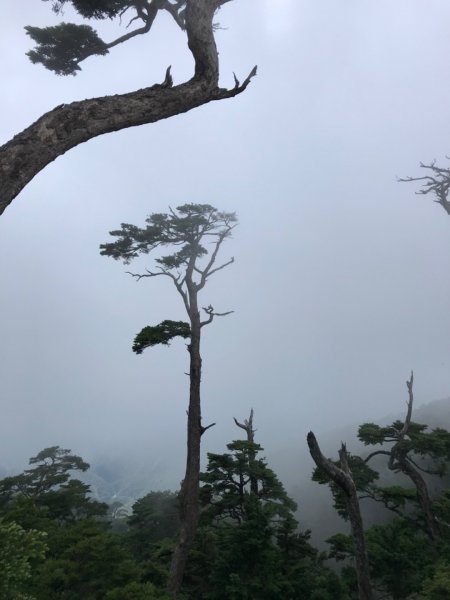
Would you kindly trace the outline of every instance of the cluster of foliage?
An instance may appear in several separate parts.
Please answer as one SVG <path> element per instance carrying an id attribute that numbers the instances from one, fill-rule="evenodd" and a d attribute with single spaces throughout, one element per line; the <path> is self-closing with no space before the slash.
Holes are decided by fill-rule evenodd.
<path id="1" fill-rule="evenodd" d="M 106 519 L 107 505 L 92 499 L 89 494 L 89 486 L 71 476 L 74 471 L 86 471 L 89 465 L 68 450 L 55 446 L 44 450 L 30 460 L 30 468 L 20 475 L 5 478 L 0 483 L 0 516 L 1 520 L 0 563 L 0 586 L 2 599 L 33 598 L 37 600 L 65 599 L 74 600 L 81 598 L 88 600 L 123 598 L 159 598 L 152 586 L 143 582 L 143 571 L 130 550 L 119 536 L 111 532 L 109 524 Z"/>
<path id="2" fill-rule="evenodd" d="M 412 397 L 408 407 L 408 414 L 405 421 L 396 421 L 389 426 L 382 427 L 373 423 L 366 423 L 359 427 L 358 437 L 366 446 L 382 446 L 364 457 L 349 455 L 348 460 L 352 476 L 361 501 L 379 503 L 386 509 L 385 522 L 368 528 L 365 533 L 373 588 L 384 597 L 400 600 L 435 600 L 450 597 L 450 492 L 443 484 L 433 498 L 429 491 L 432 478 L 441 478 L 446 474 L 450 455 L 450 433 L 442 428 L 430 429 L 425 425 L 411 421 Z M 346 561 L 342 573 L 349 589 L 356 593 L 356 574 L 353 566 L 356 551 L 353 536 L 338 534 L 328 539 L 331 549 L 329 556 L 338 561 Z M 348 518 L 343 491 L 322 471 L 316 468 L 313 475 L 313 480 L 329 485 L 333 496 L 335 509 L 344 519 Z M 398 481 L 393 485 L 382 485 L 382 481 L 390 470 Z M 367 464 L 375 458 L 386 460 L 386 466 L 379 466 L 379 472 Z"/>
<path id="3" fill-rule="evenodd" d="M 0 481 L 0 596 L 6 600 L 75 600 L 80 598 L 114 600 L 162 600 L 167 598 L 166 584 L 179 526 L 178 495 L 168 491 L 152 492 L 135 502 L 130 517 L 116 508 L 108 513 L 108 506 L 93 499 L 87 485 L 72 475 L 88 470 L 89 465 L 68 450 L 55 446 L 44 450 L 30 460 L 30 467 L 19 475 L 7 477 Z M 204 600 L 275 600 L 280 598 L 314 600 L 350 600 L 356 596 L 355 547 L 351 536 L 338 534 L 329 539 L 330 552 L 320 554 L 309 542 L 310 532 L 300 532 L 295 516 L 296 506 L 275 474 L 260 455 L 262 448 L 254 442 L 238 440 L 229 444 L 227 453 L 208 455 L 207 469 L 201 476 L 201 506 L 199 527 L 186 572 L 181 598 Z M 373 588 L 392 600 L 435 600 L 447 597 L 450 586 L 450 489 L 433 499 L 432 512 L 440 533 L 436 539 L 429 535 L 415 491 L 401 486 L 380 486 L 383 474 L 367 466 L 370 454 L 365 459 L 349 455 L 349 462 L 360 497 L 380 502 L 394 514 L 393 518 L 366 530 L 366 536 Z M 425 426 L 412 424 L 411 435 L 405 445 L 411 459 L 418 463 L 421 456 L 427 471 L 443 473 L 450 434 L 441 429 L 428 432 Z M 370 443 L 382 443 L 381 430 L 392 438 L 393 429 L 366 424 L 360 427 L 360 437 Z M 316 470 L 314 479 L 331 485 L 337 511 L 347 518 L 340 490 Z M 340 575 L 324 563 L 325 559 L 345 562 Z M 393 425 L 398 432 L 405 425 L 397 421 Z"/>
<path id="4" fill-rule="evenodd" d="M 33 64 L 39 64 L 59 75 L 74 75 L 81 70 L 80 63 L 90 56 L 107 54 L 111 48 L 135 36 L 148 33 L 159 10 L 165 10 L 171 14 L 179 26 L 184 27 L 183 15 L 185 2 L 176 0 L 149 0 L 145 2 L 138 0 L 55 0 L 51 3 L 53 11 L 57 14 L 63 13 L 67 5 L 71 5 L 81 18 L 88 20 L 100 20 L 120 18 L 128 11 L 133 14 L 130 18 L 130 24 L 134 21 L 140 21 L 142 26 L 109 43 L 104 42 L 90 25 L 69 23 L 63 22 L 57 25 L 43 28 L 31 26 L 25 27 L 26 32 L 36 44 L 35 48 L 26 53 Z"/>
<path id="5" fill-rule="evenodd" d="M 168 598 L 165 589 L 170 562 L 179 525 L 177 494 L 170 492 L 151 492 L 136 502 L 130 517 L 114 511 L 126 526 L 113 528 L 107 517 L 107 506 L 92 499 L 87 485 L 71 476 L 77 471 L 84 471 L 89 467 L 81 458 L 64 449 L 53 447 L 44 450 L 30 460 L 31 467 L 22 474 L 0 480 L 0 594 L 4 599 L 71 600 L 82 598 L 89 600 L 152 600 Z M 205 600 L 302 598 L 314 600 L 350 600 L 338 575 L 323 565 L 324 558 L 309 543 L 309 532 L 299 533 L 294 514 L 296 506 L 264 459 L 258 458 L 261 447 L 249 442 L 237 441 L 229 444 L 227 454 L 210 454 L 207 470 L 202 476 L 200 527 L 189 565 L 181 598 Z"/>
<path id="6" fill-rule="evenodd" d="M 228 445 L 228 452 L 223 454 L 209 454 L 207 471 L 201 477 L 203 484 L 201 490 L 202 512 L 197 540 L 186 578 L 186 588 L 193 597 L 206 600 L 285 599 L 311 599 L 336 600 L 349 598 L 337 575 L 323 565 L 324 558 L 309 543 L 309 532 L 299 532 L 294 513 L 296 506 L 275 474 L 257 454 L 263 449 L 257 444 L 246 441 L 235 441 Z"/>

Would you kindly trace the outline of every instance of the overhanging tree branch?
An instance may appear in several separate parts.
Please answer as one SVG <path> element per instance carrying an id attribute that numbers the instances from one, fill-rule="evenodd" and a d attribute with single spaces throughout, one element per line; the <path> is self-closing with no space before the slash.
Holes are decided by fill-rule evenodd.
<path id="1" fill-rule="evenodd" d="M 256 66 L 242 84 L 237 81 L 234 87 L 229 89 L 219 87 L 219 69 L 218 54 L 214 37 L 213 18 L 216 11 L 224 2 L 220 0 L 187 0 L 184 18 L 189 48 L 194 58 L 195 66 L 194 76 L 186 82 L 173 87 L 167 74 L 163 84 L 158 84 L 125 94 L 100 97 L 61 105 L 43 115 L 38 120 L 0 148 L 0 215 L 37 173 L 59 156 L 78 145 L 98 136 L 128 128 L 156 122 L 183 113 L 210 102 L 234 97 L 243 92 L 256 74 Z"/>

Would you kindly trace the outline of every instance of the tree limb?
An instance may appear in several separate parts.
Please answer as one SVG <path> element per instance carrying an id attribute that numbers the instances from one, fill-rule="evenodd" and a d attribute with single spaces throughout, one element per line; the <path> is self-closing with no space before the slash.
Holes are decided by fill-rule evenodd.
<path id="1" fill-rule="evenodd" d="M 147 269 L 147 273 L 142 274 L 134 273 L 127 271 L 126 270 L 126 274 L 128 274 L 134 278 L 137 280 L 135 281 L 139 281 L 143 278 L 146 278 L 159 276 L 163 275 L 171 277 L 173 276 L 169 273 L 162 270 L 161 272 L 152 272 Z"/>
<path id="2" fill-rule="evenodd" d="M 377 455 L 386 455 L 390 456 L 392 454 L 388 451 L 380 450 L 378 450 L 369 454 L 364 460 L 365 464 L 366 463 L 372 458 Z"/>
<path id="3" fill-rule="evenodd" d="M 209 315 L 208 319 L 200 323 L 200 327 L 210 324 L 215 316 L 220 316 L 218 317 L 226 316 L 233 313 L 235 311 L 228 311 L 223 313 L 219 313 L 215 312 L 213 308 L 210 304 L 208 307 L 203 307 L 203 310 Z"/>
<path id="4" fill-rule="evenodd" d="M 200 432 L 201 437 L 209 428 L 211 428 L 216 425 L 215 421 L 207 426 L 200 425 Z"/>
<path id="5" fill-rule="evenodd" d="M 196 63 L 193 79 L 171 88 L 163 83 L 125 94 L 100 97 L 61 105 L 43 115 L 39 119 L 0 148 L 0 215 L 32 178 L 59 156 L 78 145 L 98 136 L 127 128 L 156 122 L 190 110 L 210 102 L 234 97 L 244 91 L 256 73 L 256 66 L 242 83 L 228 89 L 218 87 L 219 71 L 218 54 L 215 42 L 212 22 L 215 11 L 224 0 L 187 0 L 185 16 L 188 45 Z"/>
<path id="6" fill-rule="evenodd" d="M 442 168 L 437 166 L 435 160 L 429 164 L 420 163 L 421 168 L 431 171 L 432 175 L 428 175 L 421 177 L 412 177 L 398 178 L 398 182 L 409 182 L 424 181 L 422 188 L 415 192 L 420 195 L 426 195 L 430 193 L 434 195 L 436 199 L 434 201 L 442 206 L 446 212 L 450 215 L 450 201 L 448 200 L 448 196 L 450 189 L 450 169 Z"/>
<path id="7" fill-rule="evenodd" d="M 234 226 L 228 225 L 224 231 L 219 235 L 214 250 L 211 255 L 210 259 L 207 264 L 203 271 L 198 270 L 199 273 L 201 273 L 201 277 L 200 281 L 197 285 L 197 289 L 199 290 L 203 288 L 206 282 L 207 278 L 215 272 L 224 268 L 230 264 L 234 263 L 234 257 L 229 261 L 221 266 L 211 270 L 211 268 L 214 264 L 221 246 L 224 240 L 230 233 Z"/>

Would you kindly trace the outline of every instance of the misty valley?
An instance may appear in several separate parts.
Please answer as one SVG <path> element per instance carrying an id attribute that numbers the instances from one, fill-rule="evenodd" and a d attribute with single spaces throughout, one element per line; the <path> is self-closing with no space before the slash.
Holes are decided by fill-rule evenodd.
<path id="1" fill-rule="evenodd" d="M 131 456 L 89 465 L 80 456 L 54 445 L 33 456 L 23 473 L 6 475 L 0 480 L 1 584 L 2 598 L 133 599 L 169 598 L 166 585 L 180 524 L 180 490 L 153 489 L 151 482 L 160 479 L 158 464 L 149 469 L 148 460 Z M 314 468 L 311 457 L 295 448 L 282 460 L 290 472 L 284 486 L 266 459 L 255 429 L 253 409 L 248 419 L 235 420 L 237 438 L 217 453 L 208 453 L 206 467 L 200 475 L 198 526 L 178 597 L 188 599 L 275 598 L 350 599 L 359 597 L 355 532 L 349 517 L 348 494 L 325 468 Z M 450 398 L 413 409 L 412 378 L 407 382 L 410 395 L 407 413 L 392 422 L 382 418 L 381 424 L 367 423 L 359 427 L 356 441 L 354 426 L 327 433 L 326 446 L 337 448 L 330 467 L 341 470 L 344 463 L 357 491 L 370 566 L 371 593 L 374 598 L 447 598 L 449 572 L 446 561 L 450 551 L 450 478 L 448 470 L 450 443 Z M 337 453 L 343 434 L 356 452 L 346 452 L 345 462 Z M 414 469 L 414 474 L 400 463 L 405 459 Z"/>

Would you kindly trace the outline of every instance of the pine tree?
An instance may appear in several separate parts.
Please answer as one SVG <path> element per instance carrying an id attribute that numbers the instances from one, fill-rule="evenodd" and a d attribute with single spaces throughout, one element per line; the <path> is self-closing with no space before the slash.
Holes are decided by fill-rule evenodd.
<path id="1" fill-rule="evenodd" d="M 139 355 L 145 348 L 160 344 L 166 345 L 175 337 L 189 338 L 188 348 L 190 359 L 190 391 L 189 395 L 186 470 L 180 493 L 180 535 L 173 556 L 168 585 L 169 592 L 175 594 L 179 591 L 187 558 L 195 536 L 198 520 L 198 503 L 200 464 L 200 440 L 202 435 L 211 425 L 206 427 L 202 424 L 200 392 L 202 363 L 200 347 L 202 329 L 213 321 L 216 316 L 224 316 L 231 313 L 217 313 L 210 304 L 203 309 L 207 317 L 202 321 L 200 316 L 199 293 L 205 286 L 210 277 L 234 262 L 233 258 L 217 266 L 216 261 L 224 241 L 229 237 L 236 224 L 236 217 L 234 213 L 221 212 L 209 204 L 185 204 L 165 214 L 156 213 L 148 217 L 144 228 L 122 223 L 121 229 L 109 232 L 117 240 L 100 246 L 102 254 L 127 263 L 141 255 L 147 255 L 156 249 L 170 247 L 173 252 L 155 259 L 157 269 L 140 274 L 130 273 L 139 280 L 161 276 L 170 278 L 182 300 L 189 322 L 166 320 L 157 325 L 145 327 L 135 338 L 133 349 Z"/>

